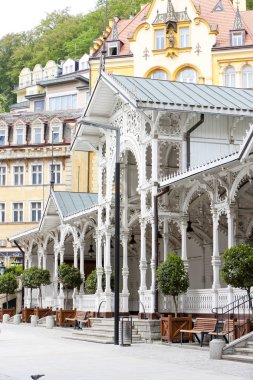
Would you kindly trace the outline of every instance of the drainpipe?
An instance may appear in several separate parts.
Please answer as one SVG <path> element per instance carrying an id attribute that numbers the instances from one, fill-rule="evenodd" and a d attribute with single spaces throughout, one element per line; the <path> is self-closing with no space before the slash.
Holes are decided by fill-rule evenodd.
<path id="1" fill-rule="evenodd" d="M 191 128 L 186 132 L 186 136 L 187 150 L 187 171 L 190 167 L 190 155 L 191 151 L 190 150 L 190 142 L 191 136 L 190 136 L 192 132 L 198 128 L 201 124 L 203 124 L 205 116 L 203 115 L 205 114 L 201 114 L 201 117 L 199 121 Z"/>
<path id="2" fill-rule="evenodd" d="M 165 190 L 155 195 L 154 196 L 154 216 L 155 234 L 155 259 L 156 257 L 155 268 L 157 269 L 159 264 L 158 249 L 158 198 L 159 198 L 170 191 L 170 187 L 166 187 Z M 158 313 L 158 289 L 156 285 L 155 302 L 155 313 Z"/>

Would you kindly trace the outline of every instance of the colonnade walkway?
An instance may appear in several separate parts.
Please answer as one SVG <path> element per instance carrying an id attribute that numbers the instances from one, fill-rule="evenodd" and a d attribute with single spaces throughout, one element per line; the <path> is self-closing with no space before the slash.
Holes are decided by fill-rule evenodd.
<path id="1" fill-rule="evenodd" d="M 135 344 L 129 347 L 99 344 L 65 339 L 71 335 L 72 329 L 55 328 L 51 330 L 41 327 L 33 327 L 29 324 L 14 325 L 8 324 L 0 324 L 0 356 L 1 360 L 0 371 L 0 380 L 26 380 L 31 379 L 30 375 L 45 374 L 42 380 L 87 380 L 152 380 L 156 379 L 163 380 L 204 380 L 228 380 L 253 379 L 253 370 L 251 364 L 237 363 L 219 360 L 210 360 L 208 347 L 192 347 L 186 344 L 182 346 L 158 343 L 148 344 Z"/>

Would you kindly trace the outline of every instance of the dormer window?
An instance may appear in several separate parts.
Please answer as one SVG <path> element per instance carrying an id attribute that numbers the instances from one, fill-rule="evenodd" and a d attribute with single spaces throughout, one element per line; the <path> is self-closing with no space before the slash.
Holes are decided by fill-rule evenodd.
<path id="1" fill-rule="evenodd" d="M 119 49 L 120 42 L 114 41 L 116 42 L 109 42 L 108 45 L 107 50 L 108 56 L 117 56 L 119 54 L 120 48 Z"/>
<path id="2" fill-rule="evenodd" d="M 20 145 L 24 144 L 24 129 L 22 128 L 18 128 L 16 131 L 16 144 L 20 144 Z"/>
<path id="3" fill-rule="evenodd" d="M 245 43 L 245 31 L 243 30 L 239 31 L 232 31 L 231 34 L 231 45 L 234 46 L 243 46 Z"/>
<path id="4" fill-rule="evenodd" d="M 5 145 L 5 130 L 3 129 L 1 130 L 0 128 L 0 145 Z"/>

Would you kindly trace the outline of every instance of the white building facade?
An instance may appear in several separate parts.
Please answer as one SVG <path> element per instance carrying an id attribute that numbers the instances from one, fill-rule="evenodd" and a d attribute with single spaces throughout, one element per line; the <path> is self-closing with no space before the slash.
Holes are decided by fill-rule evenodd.
<path id="1" fill-rule="evenodd" d="M 68 262 L 79 268 L 84 279 L 89 272 L 89 262 L 95 263 L 97 271 L 97 290 L 95 295 L 85 295 L 82 288 L 73 292 L 73 305 L 79 309 L 97 311 L 99 307 L 104 314 L 110 316 L 114 310 L 114 296 L 110 281 L 113 270 L 114 222 L 115 205 L 114 201 L 115 132 L 103 130 L 103 125 L 110 125 L 120 129 L 121 188 L 120 307 L 120 313 L 144 312 L 151 317 L 157 312 L 172 312 L 173 308 L 171 300 L 156 293 L 156 268 L 172 250 L 181 256 L 189 273 L 191 289 L 180 299 L 181 312 L 210 313 L 213 307 L 226 305 L 243 292 L 228 286 L 221 281 L 222 252 L 228 247 L 241 242 L 251 242 L 253 224 L 250 205 L 253 195 L 252 185 L 253 169 L 251 154 L 253 143 L 252 139 L 253 91 L 139 78 L 109 75 L 102 72 L 73 141 L 72 150 L 93 150 L 97 152 L 97 162 L 98 194 L 51 192 L 41 223 L 39 228 L 13 237 L 24 249 L 26 266 L 37 265 L 51 270 L 52 284 L 44 290 L 43 301 L 45 306 L 62 307 L 65 296 L 63 289 L 58 290 L 57 271 L 59 263 Z M 105 289 L 101 286 L 103 271 L 106 279 Z M 30 294 L 26 291 L 25 303 L 29 306 Z M 92 128 L 92 122 L 98 123 L 102 128 Z M 36 304 L 36 296 L 34 292 L 33 300 Z"/>

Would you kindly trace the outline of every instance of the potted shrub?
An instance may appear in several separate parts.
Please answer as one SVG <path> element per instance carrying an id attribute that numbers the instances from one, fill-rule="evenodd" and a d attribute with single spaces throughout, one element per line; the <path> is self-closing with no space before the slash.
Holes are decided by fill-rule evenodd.
<path id="1" fill-rule="evenodd" d="M 11 294 L 15 294 L 16 291 L 18 287 L 18 282 L 16 276 L 12 273 L 6 273 L 0 276 L 0 294 L 6 294 L 6 296 L 7 310 L 9 307 L 9 295 Z"/>
<path id="2" fill-rule="evenodd" d="M 32 290 L 34 289 L 38 289 L 39 291 L 39 302 L 41 308 L 42 306 L 42 286 L 49 285 L 50 285 L 51 281 L 50 280 L 50 274 L 49 270 L 43 269 L 41 269 L 37 267 L 32 267 L 24 270 L 21 276 L 21 280 L 24 287 L 31 289 L 31 295 L 30 306 L 32 303 Z"/>

